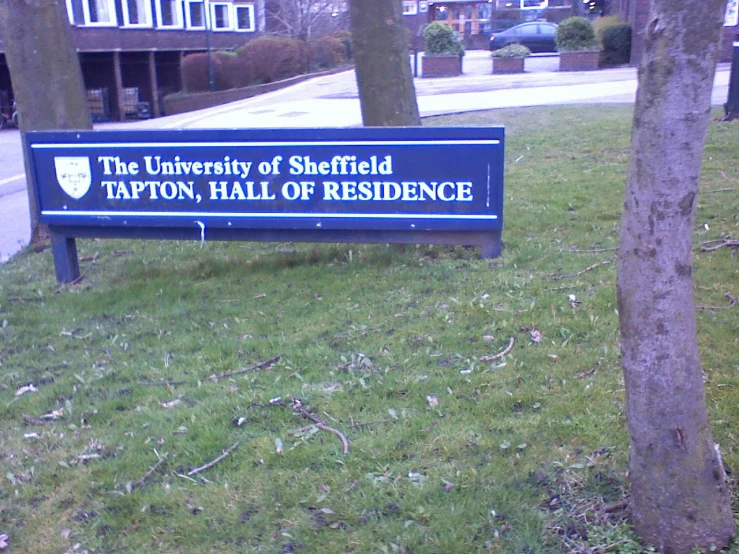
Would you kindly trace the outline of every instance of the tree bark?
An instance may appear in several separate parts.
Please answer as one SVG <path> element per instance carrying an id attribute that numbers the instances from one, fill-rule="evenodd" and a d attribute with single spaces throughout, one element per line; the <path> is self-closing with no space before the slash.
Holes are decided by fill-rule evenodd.
<path id="1" fill-rule="evenodd" d="M 420 126 L 420 118 L 409 59 L 409 37 L 403 18 L 401 0 L 349 0 L 353 51 L 364 126 Z"/>
<path id="2" fill-rule="evenodd" d="M 735 535 L 730 493 L 718 448 L 714 444 L 707 412 L 697 340 L 692 273 L 692 234 L 704 143 L 709 117 L 712 86 L 718 57 L 725 1 L 677 2 L 673 0 L 651 0 L 644 57 L 641 64 L 632 133 L 631 156 L 622 222 L 617 287 L 630 445 L 631 513 L 633 528 L 647 542 L 663 552 L 678 554 L 691 552 L 693 548 L 725 547 Z"/>
<path id="3" fill-rule="evenodd" d="M 20 126 L 22 135 L 31 130 L 80 129 L 92 129 L 92 123 L 80 66 L 73 40 L 64 2 L 55 0 L 0 0 L 0 29 L 16 101 L 20 115 Z M 24 158 L 31 219 L 31 241 L 36 243 L 39 233 L 39 228 L 34 187 L 28 165 L 28 158 L 24 141 Z"/>

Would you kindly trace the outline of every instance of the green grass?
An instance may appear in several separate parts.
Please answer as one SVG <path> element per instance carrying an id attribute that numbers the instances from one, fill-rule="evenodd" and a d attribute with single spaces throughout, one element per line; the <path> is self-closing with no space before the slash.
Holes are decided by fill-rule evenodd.
<path id="1" fill-rule="evenodd" d="M 626 434 L 614 282 L 615 254 L 628 153 L 631 109 L 614 105 L 486 112 L 426 120 L 425 125 L 507 125 L 504 250 L 500 259 L 479 260 L 477 250 L 459 247 L 323 245 L 118 241 L 79 241 L 81 256 L 100 256 L 81 284 L 57 292 L 50 253 L 25 252 L 0 268 L 0 532 L 10 535 L 12 552 L 54 553 L 85 549 L 96 552 L 498 553 L 642 552 L 622 513 L 602 509 L 628 495 Z M 739 400 L 739 308 L 698 311 L 699 336 L 714 434 L 729 468 L 739 469 L 736 429 Z M 694 243 L 737 234 L 739 127 L 715 123 L 710 126 Z M 738 296 L 736 249 L 701 252 L 695 247 L 695 274 L 699 306 L 726 306 L 726 293 Z M 347 435 L 353 451 L 346 457 L 336 435 L 315 429 L 288 409 L 253 405 L 298 396 L 310 411 Z M 235 370 L 282 353 L 276 366 L 213 382 L 207 377 Z M 239 440 L 241 445 L 217 465 L 188 479 L 187 472 L 210 461 Z M 60 409 L 64 417 L 40 427 L 23 421 Z M 517 340 L 509 356 L 491 363 L 480 359 L 504 350 L 511 336 Z M 166 452 L 168 459 L 139 487 L 133 487 Z M 29 382 L 39 389 L 17 397 L 16 391 Z M 532 329 L 543 333 L 540 344 L 530 339 Z"/>

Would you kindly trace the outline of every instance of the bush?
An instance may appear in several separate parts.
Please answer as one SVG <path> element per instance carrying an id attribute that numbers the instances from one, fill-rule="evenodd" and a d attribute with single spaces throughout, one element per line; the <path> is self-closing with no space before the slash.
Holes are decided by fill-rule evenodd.
<path id="1" fill-rule="evenodd" d="M 433 22 L 425 27 L 423 31 L 423 36 L 425 43 L 425 54 L 433 56 L 443 56 L 464 55 L 464 46 L 457 33 L 448 26 L 438 22 Z"/>
<path id="2" fill-rule="evenodd" d="M 308 68 L 308 49 L 306 43 L 300 40 L 283 37 L 260 37 L 250 41 L 238 51 L 238 56 L 243 64 L 249 65 L 253 71 L 255 83 L 267 83 L 305 73 Z"/>
<path id="3" fill-rule="evenodd" d="M 561 22 L 558 26 L 555 37 L 556 44 L 559 51 L 577 51 L 598 50 L 598 42 L 592 25 L 589 20 L 582 17 L 570 17 Z"/>
<path id="4" fill-rule="evenodd" d="M 348 31 L 341 30 L 337 31 L 328 36 L 340 40 L 343 45 L 345 49 L 344 58 L 345 61 L 350 61 L 353 59 L 352 46 L 352 34 Z"/>
<path id="5" fill-rule="evenodd" d="M 602 37 L 603 33 L 606 29 L 617 25 L 622 24 L 621 18 L 617 15 L 612 15 L 610 16 L 604 16 L 596 18 L 592 24 L 598 41 L 602 47 Z"/>
<path id="6" fill-rule="evenodd" d="M 602 36 L 602 49 L 600 57 L 600 66 L 610 66 L 628 64 L 630 60 L 631 53 L 632 27 L 628 24 L 621 24 L 605 29 Z"/>
<path id="7" fill-rule="evenodd" d="M 315 68 L 331 68 L 346 62 L 346 49 L 342 41 L 337 38 L 328 37 L 324 37 L 309 43 L 311 66 Z"/>
<path id="8" fill-rule="evenodd" d="M 511 44 L 504 47 L 494 51 L 490 53 L 492 57 L 505 58 L 511 58 L 528 57 L 531 53 L 530 49 L 523 45 L 519 44 Z"/>

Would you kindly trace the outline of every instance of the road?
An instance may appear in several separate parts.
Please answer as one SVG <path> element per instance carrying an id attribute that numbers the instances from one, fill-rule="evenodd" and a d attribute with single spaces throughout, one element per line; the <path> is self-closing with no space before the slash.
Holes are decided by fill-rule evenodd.
<path id="1" fill-rule="evenodd" d="M 491 75 L 491 61 L 487 52 L 471 51 L 464 58 L 464 75 L 459 77 L 432 79 L 414 79 L 419 106 L 422 116 L 488 109 L 576 103 L 633 103 L 637 86 L 636 70 L 628 67 L 589 72 L 571 73 L 557 73 L 558 57 L 549 55 L 532 57 L 526 60 L 526 73 L 514 75 Z M 342 127 L 361 125 L 361 116 L 354 73 L 349 71 L 313 79 L 264 95 L 200 111 L 137 122 L 96 124 L 97 129 L 252 128 Z M 5 262 L 22 248 L 29 235 L 28 206 L 19 132 L 15 130 L 1 130 L 0 135 L 0 263 Z M 729 65 L 721 64 L 717 73 L 712 101 L 714 105 L 722 105 L 728 97 Z"/>

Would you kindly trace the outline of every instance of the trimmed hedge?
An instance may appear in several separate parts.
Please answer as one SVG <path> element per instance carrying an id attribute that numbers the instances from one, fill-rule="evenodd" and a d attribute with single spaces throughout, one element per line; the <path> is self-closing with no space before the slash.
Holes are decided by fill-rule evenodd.
<path id="1" fill-rule="evenodd" d="M 348 62 L 351 58 L 351 39 L 349 33 L 336 33 L 309 43 L 295 39 L 284 37 L 267 36 L 255 38 L 236 51 L 213 51 L 209 57 L 207 53 L 196 53 L 185 56 L 182 66 L 184 92 L 191 93 L 210 91 L 210 65 L 214 74 L 215 90 L 220 91 L 273 82 L 304 74 L 314 70 L 329 69 Z"/>
<path id="2" fill-rule="evenodd" d="M 589 20 L 582 17 L 571 17 L 559 23 L 555 36 L 555 42 L 559 51 L 576 51 L 599 50 L 599 45 L 593 27 Z"/>
<path id="3" fill-rule="evenodd" d="M 464 54 L 464 46 L 457 33 L 450 27 L 444 24 L 437 22 L 432 22 L 423 29 L 423 36 L 425 43 L 425 55 L 430 56 L 451 56 L 458 55 L 460 56 Z"/>
<path id="4" fill-rule="evenodd" d="M 614 26 L 610 26 L 603 31 L 602 36 L 602 49 L 600 59 L 600 66 L 612 66 L 626 64 L 630 63 L 632 36 L 632 29 L 630 24 L 619 24 Z"/>

